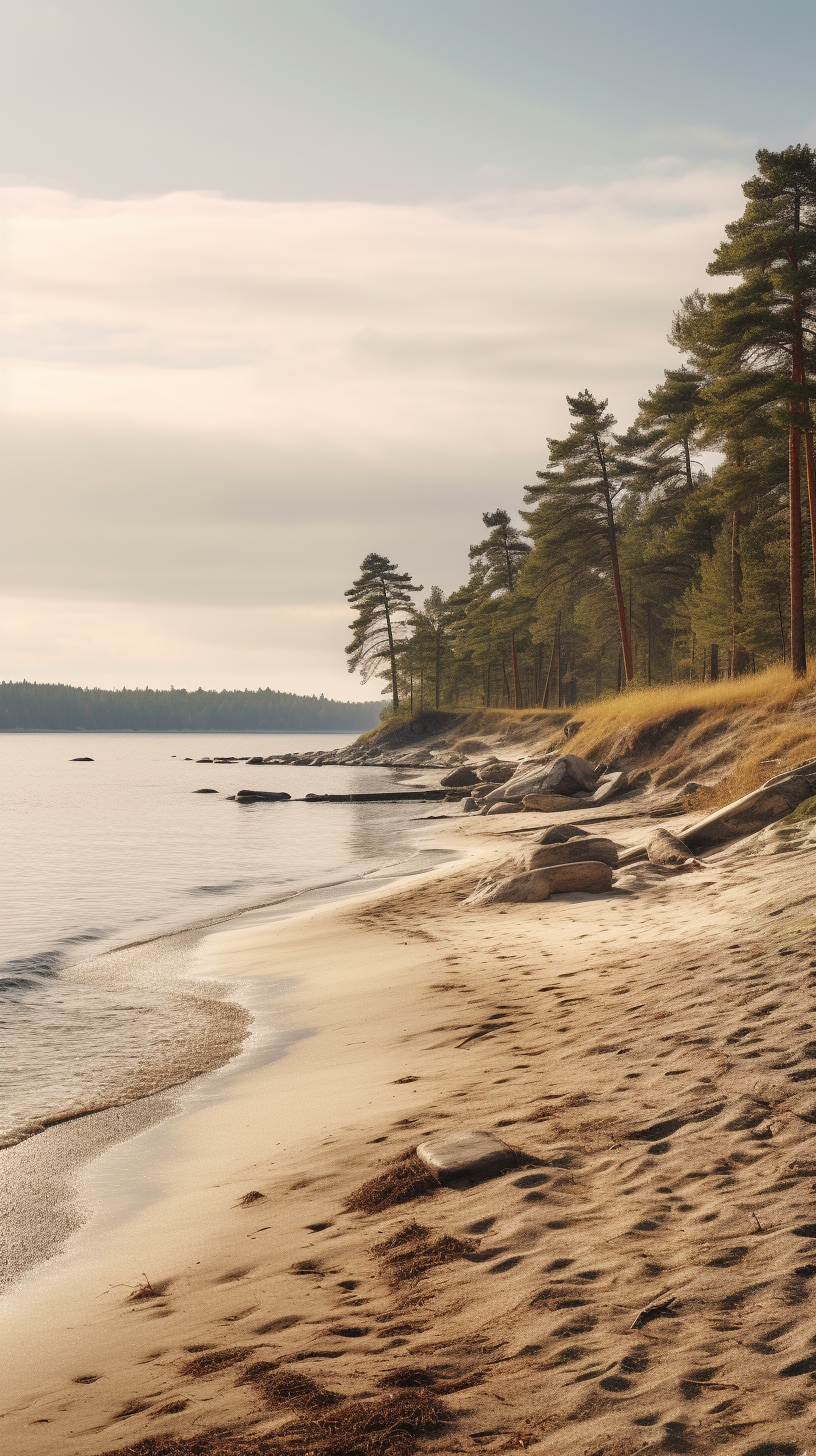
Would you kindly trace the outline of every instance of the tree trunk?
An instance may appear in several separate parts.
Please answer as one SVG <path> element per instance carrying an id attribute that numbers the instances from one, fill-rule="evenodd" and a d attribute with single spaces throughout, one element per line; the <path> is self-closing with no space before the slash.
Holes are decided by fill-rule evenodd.
<path id="1" fill-rule="evenodd" d="M 687 486 L 690 493 L 693 489 L 693 482 L 689 441 L 687 436 L 683 441 Z"/>
<path id="2" fill-rule="evenodd" d="M 719 651 L 718 644 L 712 644 L 710 650 L 710 668 L 709 675 L 711 683 L 719 681 Z"/>
<path id="3" fill-rule="evenodd" d="M 651 659 L 651 604 L 647 604 L 647 655 L 646 659 L 647 669 L 647 685 L 651 688 L 652 682 Z"/>
<path id="4" fill-rule="evenodd" d="M 738 665 L 740 650 L 737 645 L 738 623 L 742 610 L 742 592 L 743 578 L 740 535 L 741 519 L 741 512 L 738 507 L 732 514 L 731 572 L 732 637 L 731 650 L 731 673 L 735 678 L 738 674 Z"/>
<path id="5" fill-rule="evenodd" d="M 511 634 L 511 654 L 514 696 L 514 705 L 517 710 L 522 707 L 522 698 L 516 646 L 514 634 Z"/>
<path id="6" fill-rule="evenodd" d="M 562 660 L 562 653 L 560 627 L 560 612 L 559 615 L 558 649 L 556 663 L 558 708 L 563 707 L 563 683 Z"/>
<path id="7" fill-rule="evenodd" d="M 782 652 L 782 663 L 785 664 L 787 660 L 787 647 L 784 629 L 784 618 L 782 609 L 781 594 L 777 589 L 777 598 L 779 622 Z"/>
<path id="8" fill-rule="evenodd" d="M 383 600 L 389 646 L 390 666 L 392 686 L 392 702 L 394 714 L 398 714 L 399 706 L 397 671 L 395 648 L 387 591 L 383 582 L 382 586 Z"/>
<path id="9" fill-rule="evenodd" d="M 439 632 L 437 632 L 435 646 L 435 708 L 438 710 L 440 706 L 440 689 L 441 667 L 440 663 L 441 653 L 441 641 Z"/>
<path id="10" fill-rule="evenodd" d="M 792 672 L 797 676 L 804 676 L 806 671 L 806 658 L 803 592 L 801 485 L 800 476 L 800 457 L 801 435 L 795 424 L 791 423 L 789 435 L 790 550 L 790 607 L 791 613 L 790 636 L 790 656 Z"/>
<path id="11" fill-rule="evenodd" d="M 805 446 L 808 495 L 814 580 L 814 592 L 816 595 L 816 462 L 814 458 L 814 439 L 812 429 L 808 429 L 805 434 Z"/>
<path id="12" fill-rule="evenodd" d="M 609 542 L 615 592 L 623 657 L 627 683 L 631 683 L 633 676 L 633 662 L 629 626 L 627 619 L 621 583 L 613 511 L 610 497 L 607 490 L 606 496 Z"/>
<path id="13" fill-rule="evenodd" d="M 507 706 L 509 707 L 511 698 L 509 685 L 506 668 L 506 663 L 504 650 L 502 647 L 501 654 L 501 663 L 505 694 Z"/>
<path id="14" fill-rule="evenodd" d="M 560 653 L 561 610 L 558 615 L 545 685 L 542 700 L 542 708 L 548 708 L 550 691 L 553 684 L 556 660 Z"/>

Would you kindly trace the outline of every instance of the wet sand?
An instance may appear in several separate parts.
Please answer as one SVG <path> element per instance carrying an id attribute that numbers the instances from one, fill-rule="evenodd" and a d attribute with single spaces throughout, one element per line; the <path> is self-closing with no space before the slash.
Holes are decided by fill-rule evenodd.
<path id="1" fill-rule="evenodd" d="M 645 1449 L 806 1451 L 816 1396 L 809 1291 L 816 1274 L 816 1226 L 813 1222 L 816 1038 L 812 850 L 762 859 L 715 856 L 702 872 L 673 875 L 637 868 L 608 894 L 562 896 L 541 904 L 468 908 L 461 903 L 488 862 L 519 842 L 520 824 L 481 820 L 455 830 L 474 858 L 348 903 L 319 908 L 290 921 L 222 930 L 202 943 L 205 972 L 276 986 L 291 1043 L 284 1057 L 234 1073 L 226 1096 L 204 1100 L 99 1157 L 86 1174 L 86 1190 L 98 1212 L 58 1258 L 26 1277 L 5 1300 L 3 1438 L 11 1452 L 93 1456 L 149 1437 L 223 1430 L 212 1450 L 228 1452 L 235 1435 L 281 1436 L 277 1450 L 300 1449 L 302 1412 L 276 1399 L 255 1367 L 295 1368 L 347 1399 L 382 1391 L 419 1367 L 445 1404 L 446 1422 L 421 1448 L 627 1454 Z M 476 1187 L 448 1188 L 380 1213 L 344 1213 L 347 1196 L 427 1134 L 456 1127 L 488 1129 L 518 1147 L 526 1165 Z M 622 845 L 638 838 L 636 822 L 613 826 Z M 447 1235 L 450 1259 L 427 1256 Z M 405 1267 L 393 1260 L 400 1246 L 413 1254 Z"/>

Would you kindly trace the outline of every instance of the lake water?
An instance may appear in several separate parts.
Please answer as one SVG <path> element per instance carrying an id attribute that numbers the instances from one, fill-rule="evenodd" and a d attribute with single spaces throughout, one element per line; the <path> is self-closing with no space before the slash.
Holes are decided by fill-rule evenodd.
<path id="1" fill-rule="evenodd" d="M 421 804 L 230 803 L 228 796 L 244 788 L 283 790 L 290 794 L 371 792 L 430 781 L 417 770 L 198 764 L 200 757 L 265 755 L 344 745 L 355 735 L 111 734 L 0 734 L 3 773 L 2 854 L 5 907 L 0 930 L 0 1146 L 9 1146 L 55 1122 L 145 1097 L 223 1063 L 241 1046 L 251 1017 L 226 988 L 189 977 L 183 937 L 157 938 L 256 906 L 271 905 L 278 914 L 297 909 L 305 893 L 322 886 L 323 897 L 349 893 L 385 876 L 425 869 L 440 856 L 417 848 L 417 819 L 428 810 Z"/>

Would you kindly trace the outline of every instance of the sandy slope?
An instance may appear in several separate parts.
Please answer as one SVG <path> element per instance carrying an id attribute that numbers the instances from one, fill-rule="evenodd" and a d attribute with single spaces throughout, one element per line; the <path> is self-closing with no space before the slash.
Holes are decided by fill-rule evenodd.
<path id="1" fill-rule="evenodd" d="M 2 1440 L 8 1453 L 96 1454 L 174 1432 L 186 1436 L 216 1427 L 261 1438 L 295 1420 L 272 1449 L 299 1450 L 300 1415 L 239 1378 L 249 1363 L 282 1362 L 346 1397 L 379 1392 L 382 1378 L 418 1366 L 441 1388 L 451 1422 L 419 1445 L 449 1452 L 530 1448 L 570 1456 L 621 1456 L 647 1449 L 802 1456 L 813 1443 L 816 1347 L 808 1296 L 816 1275 L 816 1087 L 816 1040 L 813 849 L 767 857 L 715 856 L 703 872 L 670 875 L 642 868 L 606 896 L 564 896 L 544 904 L 470 909 L 461 903 L 480 868 L 468 862 L 359 901 L 313 912 L 294 921 L 221 933 L 206 943 L 211 971 L 291 980 L 284 1004 L 291 1029 L 306 1033 L 282 1059 L 244 1074 L 222 1100 L 143 1135 L 163 1148 L 137 1139 L 156 1187 L 154 1200 L 108 1227 L 98 1220 L 64 1257 L 23 1283 L 9 1299 L 5 1323 Z M 481 1186 L 446 1190 L 376 1215 L 343 1213 L 346 1195 L 425 1134 L 459 1126 L 496 1130 L 526 1155 L 526 1166 Z M 480 819 L 459 832 L 482 858 L 517 842 L 518 825 Z M 371 1252 L 412 1221 L 410 1277 L 396 1284 L 390 1254 Z M 421 1256 L 443 1233 L 474 1242 L 423 1274 Z M 640 1310 L 672 1301 L 634 1329 Z M 622 843 L 637 832 L 632 823 L 614 826 Z M 208 1449 L 229 1452 L 233 1438 L 225 1433 Z M 153 1288 L 132 1299 L 144 1270 Z"/>

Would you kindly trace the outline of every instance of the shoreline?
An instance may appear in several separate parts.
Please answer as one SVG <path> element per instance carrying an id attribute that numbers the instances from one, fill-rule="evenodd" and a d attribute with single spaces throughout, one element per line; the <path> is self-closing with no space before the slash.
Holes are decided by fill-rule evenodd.
<path id="1" fill-rule="evenodd" d="M 80 1189 L 84 1169 L 102 1154 L 183 1110 L 186 1100 L 198 1097 L 198 1086 L 251 1061 L 275 1030 L 268 1020 L 274 1013 L 269 1005 L 252 1006 L 248 986 L 236 985 L 231 977 L 223 982 L 224 996 L 216 994 L 212 1001 L 246 1013 L 248 1020 L 236 1046 L 224 1049 L 227 1055 L 154 1092 L 44 1121 L 41 1128 L 0 1149 L 3 1179 L 0 1189 L 0 1220 L 4 1229 L 4 1252 L 0 1276 L 0 1301 L 18 1280 L 58 1254 L 87 1221 L 89 1214 Z M 174 968 L 171 978 L 174 986 L 190 990 L 202 981 L 194 965 L 199 946 L 220 926 L 233 922 L 251 924 L 260 915 L 268 925 L 304 914 L 315 905 L 339 903 L 366 893 L 369 883 L 379 886 L 427 872 L 425 868 L 405 869 L 411 858 L 451 858 L 452 851 L 436 850 L 418 843 L 412 857 L 374 870 L 286 892 L 278 897 L 108 949 L 85 963 L 97 971 L 124 952 L 150 947 L 160 963 L 170 951 L 181 954 L 182 964 Z"/>
<path id="2" fill-rule="evenodd" d="M 805 856 L 726 864 L 712 855 L 703 873 L 672 877 L 634 873 L 627 886 L 603 895 L 565 895 L 539 905 L 463 908 L 462 902 L 483 866 L 518 843 L 521 826 L 503 820 L 461 824 L 451 838 L 469 857 L 421 876 L 296 916 L 210 934 L 201 944 L 205 973 L 284 989 L 285 1020 L 295 1039 L 284 1059 L 235 1074 L 228 1097 L 186 1110 L 97 1159 L 93 1178 L 150 1178 L 149 1198 L 105 1224 L 103 1215 L 6 1296 L 7 1400 L 1 1428 L 16 1456 L 92 1456 L 142 1440 L 223 1431 L 212 1451 L 249 1434 L 274 1445 L 276 1432 L 294 1417 L 240 1378 L 247 1361 L 301 1368 L 319 1383 L 353 1398 L 407 1365 L 418 1365 L 443 1382 L 455 1434 L 441 1437 L 443 1450 L 533 1445 L 547 1453 L 630 1449 L 651 1436 L 687 1440 L 687 1449 L 718 1449 L 766 1427 L 776 1439 L 797 1439 L 807 1403 L 796 1413 L 792 1380 L 778 1393 L 766 1378 L 786 1362 L 795 1364 L 808 1340 L 793 1294 L 806 1277 L 793 1261 L 816 1252 L 816 1230 L 792 1239 L 789 1230 L 809 1209 L 809 1184 L 778 1181 L 811 1139 L 807 1077 L 788 1072 L 803 1056 L 809 1005 L 810 919 L 803 930 L 796 900 L 812 900 Z M 359 1185 L 424 1136 L 469 1125 L 508 1139 L 535 1168 L 365 1216 L 342 1211 Z M 375 1248 L 412 1221 L 465 1242 L 468 1253 L 398 1290 Z M 678 1310 L 644 1334 L 629 1331 L 668 1286 Z M 739 1343 L 743 1319 L 775 1343 L 771 1369 Z M 713 1432 L 719 1447 L 697 1446 L 698 1433 Z M 735 1035 L 747 1017 L 754 1042 Z"/>

